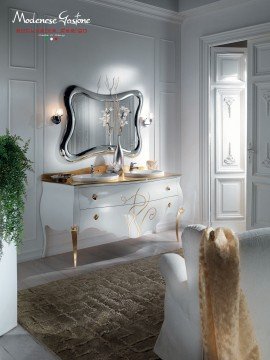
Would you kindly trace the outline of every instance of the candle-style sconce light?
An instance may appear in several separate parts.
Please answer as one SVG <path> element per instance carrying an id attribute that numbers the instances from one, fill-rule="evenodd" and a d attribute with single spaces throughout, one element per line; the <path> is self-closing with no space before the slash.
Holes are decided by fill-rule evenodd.
<path id="1" fill-rule="evenodd" d="M 59 124 L 61 121 L 61 119 L 63 115 L 63 109 L 60 108 L 56 110 L 54 115 L 51 117 L 51 121 L 55 124 Z"/>
<path id="2" fill-rule="evenodd" d="M 149 113 L 149 115 L 145 117 L 142 117 L 141 120 L 142 125 L 146 127 L 152 124 L 154 117 L 153 113 Z"/>

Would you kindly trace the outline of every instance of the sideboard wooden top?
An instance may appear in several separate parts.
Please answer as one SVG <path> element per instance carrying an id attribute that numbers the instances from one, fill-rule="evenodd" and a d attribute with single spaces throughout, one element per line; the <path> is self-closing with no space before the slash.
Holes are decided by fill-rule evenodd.
<path id="1" fill-rule="evenodd" d="M 85 168 L 83 169 L 73 170 L 69 172 L 46 173 L 41 176 L 41 179 L 43 182 L 54 183 L 73 186 L 79 186 L 100 185 L 108 185 L 128 183 L 135 182 L 142 182 L 155 181 L 164 179 L 171 178 L 181 177 L 181 174 L 170 173 L 166 173 L 162 176 L 154 178 L 148 177 L 150 178 L 125 178 L 124 175 L 120 176 L 119 179 L 110 181 L 102 182 L 88 182 L 90 183 L 82 182 L 76 182 L 72 181 L 71 176 L 81 174 L 90 174 L 90 168 Z M 94 169 L 94 173 L 104 173 L 106 170 L 106 166 L 95 166 Z M 51 176 L 56 175 L 62 176 L 62 178 L 56 179 Z"/>

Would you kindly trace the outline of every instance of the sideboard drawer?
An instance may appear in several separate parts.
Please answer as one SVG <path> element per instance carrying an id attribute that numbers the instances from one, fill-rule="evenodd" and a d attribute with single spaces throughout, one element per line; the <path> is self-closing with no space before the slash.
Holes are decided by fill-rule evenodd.
<path id="1" fill-rule="evenodd" d="M 175 221 L 176 216 L 181 203 L 181 202 L 178 196 L 174 196 L 167 199 L 164 199 L 152 201 L 147 201 L 143 204 L 117 206 L 117 210 L 115 207 L 102 207 L 98 208 L 81 210 L 78 221 L 80 232 L 88 228 L 95 228 L 101 230 L 119 237 L 130 237 L 135 238 L 140 236 L 149 231 L 153 231 L 159 223 Z"/>
<path id="2" fill-rule="evenodd" d="M 146 201 L 151 201 L 166 198 L 168 197 L 181 195 L 180 183 L 180 179 L 173 179 L 170 178 L 166 179 L 144 182 L 119 184 L 100 186 L 94 186 L 92 185 L 78 188 L 78 195 L 80 210 L 101 207 L 109 207 L 124 205 L 129 205 L 143 203 Z"/>

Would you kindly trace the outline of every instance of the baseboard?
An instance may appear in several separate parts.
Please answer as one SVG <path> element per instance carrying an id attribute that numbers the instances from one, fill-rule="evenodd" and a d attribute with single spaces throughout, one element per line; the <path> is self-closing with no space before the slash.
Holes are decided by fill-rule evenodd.
<path id="1" fill-rule="evenodd" d="M 41 258 L 42 254 L 42 246 L 41 241 L 39 241 L 35 238 L 31 238 L 29 239 L 25 239 L 22 246 L 18 248 L 17 253 L 18 253 L 17 260 L 18 263 Z"/>
<path id="2" fill-rule="evenodd" d="M 17 262 L 19 263 L 28 261 L 33 260 L 40 259 L 42 256 L 42 249 L 34 249 L 36 250 L 31 250 L 25 251 L 21 253 L 18 254 L 17 258 Z"/>

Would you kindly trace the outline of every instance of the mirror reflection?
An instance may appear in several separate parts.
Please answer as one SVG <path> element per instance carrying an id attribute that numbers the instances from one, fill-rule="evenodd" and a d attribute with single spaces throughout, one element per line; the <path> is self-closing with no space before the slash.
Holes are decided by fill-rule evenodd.
<path id="1" fill-rule="evenodd" d="M 69 142 L 68 149 L 70 153 L 79 154 L 84 151 L 84 150 L 102 145 L 106 146 L 117 145 L 118 125 L 116 117 L 118 116 L 119 112 L 113 101 L 99 101 L 88 96 L 82 93 L 77 93 L 72 100 L 72 105 L 74 110 L 75 122 L 74 130 Z M 135 128 L 134 120 L 135 114 L 139 104 L 139 101 L 133 94 L 120 101 L 119 108 L 124 108 L 129 110 L 126 119 L 126 124 L 123 128 L 121 139 L 121 144 L 124 149 L 131 151 L 136 147 L 138 140 Z"/>
<path id="2" fill-rule="evenodd" d="M 60 147 L 60 153 L 69 161 L 76 161 L 91 156 L 104 153 L 113 153 L 118 142 L 118 135 L 121 134 L 120 141 L 125 155 L 134 156 L 138 154 L 141 148 L 141 138 L 139 126 L 139 116 L 142 105 L 142 94 L 136 90 L 110 95 L 105 95 L 94 93 L 80 87 L 72 86 L 66 89 L 64 98 L 67 111 L 67 123 L 64 135 Z"/>

